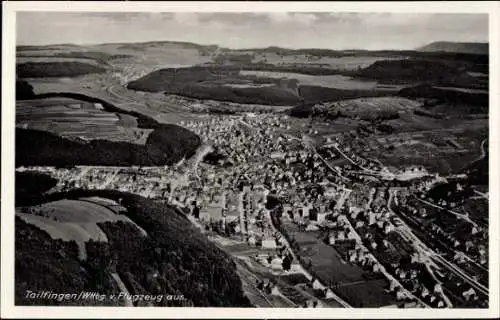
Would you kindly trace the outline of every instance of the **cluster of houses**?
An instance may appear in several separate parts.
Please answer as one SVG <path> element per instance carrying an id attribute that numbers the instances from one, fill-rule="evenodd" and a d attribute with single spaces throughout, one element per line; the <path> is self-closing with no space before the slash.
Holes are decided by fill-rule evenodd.
<path id="1" fill-rule="evenodd" d="M 209 144 L 222 155 L 221 165 L 211 165 L 201 162 L 194 170 L 183 172 L 182 167 L 130 168 L 94 167 L 65 169 L 41 168 L 60 180 L 59 188 L 113 189 L 130 192 L 151 198 L 169 202 L 183 208 L 205 227 L 220 226 L 217 230 L 225 235 L 240 237 L 251 246 L 263 251 L 255 258 L 273 271 L 280 272 L 284 267 L 292 269 L 299 268 L 298 261 L 286 266 L 287 249 L 272 225 L 270 204 L 268 200 L 271 196 L 278 200 L 277 206 L 282 213 L 282 218 L 295 222 L 303 232 L 327 230 L 326 242 L 333 246 L 345 246 L 345 260 L 377 273 L 386 271 L 372 252 L 382 252 L 394 246 L 389 237 L 397 228 L 393 213 L 387 206 L 390 195 L 386 187 L 375 188 L 363 183 L 352 182 L 348 184 L 327 167 L 315 151 L 304 147 L 292 137 L 283 134 L 282 130 L 291 128 L 278 115 L 267 114 L 257 117 L 212 117 L 205 120 L 189 121 L 182 124 L 199 135 L 205 143 Z M 438 284 L 430 291 L 420 283 L 418 270 L 396 264 L 389 268 L 397 281 L 391 281 L 391 289 L 401 301 L 407 298 L 406 288 L 433 306 L 443 307 L 442 289 Z M 330 138 L 331 148 L 338 148 L 362 167 L 380 171 L 380 165 L 356 156 L 348 147 L 341 147 L 342 135 Z M 416 188 L 425 191 L 442 178 L 437 177 L 422 179 Z M 410 214 L 424 216 L 428 213 L 407 204 L 406 209 Z M 407 203 L 407 193 L 403 188 L 394 202 L 402 204 Z M 487 250 L 483 247 L 478 254 L 479 261 L 484 264 L 487 260 Z M 466 299 L 477 299 L 475 293 L 469 290 L 463 294 Z M 443 231 L 433 223 L 430 232 L 439 235 Z M 466 256 L 456 255 L 454 261 L 464 261 Z M 465 245 L 465 253 L 474 247 L 475 243 Z M 380 237 L 373 237 L 375 231 Z"/>

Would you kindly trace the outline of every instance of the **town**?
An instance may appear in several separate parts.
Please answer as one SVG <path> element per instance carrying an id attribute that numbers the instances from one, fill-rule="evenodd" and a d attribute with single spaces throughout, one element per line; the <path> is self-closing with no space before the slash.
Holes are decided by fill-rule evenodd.
<path id="1" fill-rule="evenodd" d="M 259 305 L 295 307 L 360 307 L 488 307 L 487 228 L 464 213 L 455 212 L 455 202 L 436 201 L 426 195 L 434 186 L 447 181 L 446 177 L 427 172 L 423 167 L 410 166 L 394 172 L 376 161 L 364 158 L 345 145 L 348 133 L 328 137 L 318 146 L 309 135 L 294 136 L 280 114 L 247 114 L 242 116 L 209 116 L 207 120 L 185 121 L 180 124 L 198 134 L 203 140 L 203 145 L 193 157 L 167 167 L 101 167 L 79 166 L 67 168 L 41 167 L 21 167 L 16 169 L 48 173 L 59 181 L 53 192 L 78 188 L 91 189 L 115 189 L 170 203 L 178 207 L 220 247 L 230 252 L 241 267 L 240 273 Z M 335 267 L 360 275 L 345 283 L 336 273 L 343 273 Z M 292 275 L 302 275 L 303 282 L 293 285 L 283 279 L 290 279 Z M 339 166 L 330 165 L 330 159 L 345 158 L 346 163 Z M 361 285 L 368 290 L 358 298 L 353 290 Z M 456 235 L 456 227 L 464 231 L 460 237 Z M 454 192 L 459 192 L 461 187 L 457 182 Z"/>

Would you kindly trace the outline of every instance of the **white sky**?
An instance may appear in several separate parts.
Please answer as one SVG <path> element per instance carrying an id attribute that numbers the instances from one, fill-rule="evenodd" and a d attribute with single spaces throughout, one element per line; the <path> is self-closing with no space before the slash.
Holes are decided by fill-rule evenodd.
<path id="1" fill-rule="evenodd" d="M 488 42 L 488 14 L 366 13 L 192 13 L 174 13 L 86 12 L 17 12 L 17 45 L 59 44 L 63 43 L 88 44 L 116 42 L 175 41 L 184 41 L 202 44 L 216 44 L 224 47 L 237 48 L 276 46 L 291 48 L 367 49 L 412 49 L 435 41 Z"/>

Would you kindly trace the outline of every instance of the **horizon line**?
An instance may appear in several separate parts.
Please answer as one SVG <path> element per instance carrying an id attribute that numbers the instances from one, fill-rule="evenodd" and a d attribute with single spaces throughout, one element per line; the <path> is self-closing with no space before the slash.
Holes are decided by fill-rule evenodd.
<path id="1" fill-rule="evenodd" d="M 91 46 L 114 45 L 140 44 L 157 43 L 173 43 L 190 44 L 205 47 L 216 47 L 220 49 L 237 50 L 259 50 L 273 48 L 277 48 L 287 50 L 326 50 L 343 52 L 348 51 L 367 51 L 371 52 L 376 51 L 418 51 L 419 48 L 435 43 L 445 43 L 468 44 L 489 44 L 489 41 L 461 41 L 439 40 L 430 42 L 425 45 L 416 48 L 408 49 L 392 49 L 388 48 L 380 49 L 367 49 L 357 48 L 343 49 L 319 48 L 309 47 L 293 48 L 273 45 L 260 47 L 248 47 L 236 48 L 224 47 L 217 44 L 202 44 L 194 42 L 178 40 L 149 40 L 151 41 L 131 42 L 114 42 L 92 43 L 85 43 L 81 44 L 71 43 L 59 43 L 37 44 L 16 44 L 16 48 L 24 46 L 40 47 L 55 46 Z"/>

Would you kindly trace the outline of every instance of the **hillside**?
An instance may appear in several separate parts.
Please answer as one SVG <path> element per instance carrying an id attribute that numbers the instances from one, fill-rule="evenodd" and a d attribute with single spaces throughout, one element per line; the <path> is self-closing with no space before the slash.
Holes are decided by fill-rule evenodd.
<path id="1" fill-rule="evenodd" d="M 462 72 L 459 70 L 440 61 L 404 59 L 402 60 L 382 60 L 374 63 L 368 67 L 358 71 L 356 75 L 359 77 L 379 80 L 384 83 L 403 83 L 429 81 L 441 81 L 461 76 Z"/>
<path id="2" fill-rule="evenodd" d="M 102 73 L 107 72 L 105 68 L 100 67 L 85 63 L 72 61 L 74 62 L 29 62 L 18 64 L 16 66 L 16 73 L 19 78 L 35 78 L 58 77 L 75 77 L 88 74 L 97 73 Z"/>
<path id="3" fill-rule="evenodd" d="M 30 83 L 19 79 L 16 83 L 16 93 L 18 97 L 16 105 L 16 165 L 107 165 L 169 165 L 191 156 L 201 143 L 199 136 L 184 128 L 176 125 L 162 124 L 153 119 L 138 112 L 124 110 L 104 100 L 78 93 L 63 92 L 34 95 Z"/>
<path id="4" fill-rule="evenodd" d="M 427 84 L 421 84 L 421 85 L 405 88 L 399 91 L 398 95 L 403 97 L 415 99 L 418 98 L 423 98 L 431 102 L 424 103 L 426 107 L 431 107 L 431 105 L 436 105 L 445 103 L 451 106 L 470 106 L 474 107 L 470 113 L 488 113 L 489 97 L 488 92 L 478 92 L 471 90 L 459 90 L 452 88 L 447 88 L 437 87 Z"/>
<path id="5" fill-rule="evenodd" d="M 401 113 L 411 111 L 421 104 L 417 102 L 397 97 L 386 97 L 349 98 L 341 99 L 337 101 L 322 103 L 311 106 L 300 106 L 290 110 L 290 115 L 295 117 L 304 118 L 312 116 L 315 117 L 322 117 L 330 119 L 335 119 L 341 117 L 345 118 L 375 122 L 394 119 L 398 119 Z"/>
<path id="6" fill-rule="evenodd" d="M 417 49 L 417 51 L 430 52 L 444 52 L 457 53 L 476 54 L 480 54 L 487 55 L 489 52 L 489 43 L 481 43 L 459 42 L 451 42 L 441 41 L 439 42 L 434 42 L 424 46 Z"/>
<path id="7" fill-rule="evenodd" d="M 159 128 L 154 130 L 148 137 L 145 145 L 123 142 L 117 142 L 99 139 L 88 142 L 73 141 L 45 131 L 16 128 L 16 166 L 44 165 L 49 166 L 88 165 L 121 166 L 129 166 L 133 165 L 152 166 L 171 165 L 177 163 L 184 157 L 188 158 L 193 155 L 201 143 L 200 137 L 190 131 L 176 125 L 163 125 Z"/>
<path id="8" fill-rule="evenodd" d="M 261 104 L 288 105 L 297 103 L 300 99 L 296 94 L 280 86 L 277 80 L 273 79 L 263 79 L 251 78 L 240 75 L 238 71 L 231 68 L 219 67 L 199 67 L 181 68 L 175 69 L 171 68 L 163 69 L 153 72 L 137 80 L 131 82 L 127 85 L 128 89 L 151 92 L 164 92 L 168 94 L 176 94 L 197 99 L 208 99 L 244 103 Z"/>
<path id="9" fill-rule="evenodd" d="M 350 90 L 324 87 L 317 85 L 299 85 L 296 77 L 301 75 L 286 72 L 294 70 L 285 70 L 282 77 L 269 77 L 240 73 L 240 68 L 224 66 L 200 66 L 196 67 L 173 69 L 162 69 L 151 73 L 137 80 L 131 82 L 127 85 L 128 89 L 151 92 L 164 92 L 168 94 L 176 94 L 192 98 L 233 102 L 237 103 L 285 106 L 294 106 L 329 101 L 335 101 L 349 98 L 368 97 L 384 95 L 387 91 L 360 89 L 354 88 Z"/>
<path id="10" fill-rule="evenodd" d="M 184 301 L 165 300 L 148 304 L 156 306 L 239 307 L 250 307 L 249 301 L 243 296 L 241 283 L 235 271 L 236 267 L 228 255 L 214 246 L 180 213 L 170 206 L 153 202 L 140 196 L 113 191 L 88 191 L 76 190 L 68 193 L 55 194 L 40 201 L 46 202 L 64 199 L 75 199 L 93 197 L 119 202 L 126 210 L 124 214 L 146 232 L 147 236 L 142 235 L 132 224 L 124 222 L 110 222 L 98 223 L 100 229 L 104 231 L 108 241 L 104 242 L 91 241 L 86 243 L 87 258 L 81 261 L 77 255 L 77 248 L 74 242 L 53 239 L 50 234 L 16 217 L 16 283 L 15 302 L 20 305 L 30 305 L 39 300 L 26 299 L 26 290 L 39 291 L 46 290 L 55 292 L 76 293 L 83 291 L 96 291 L 102 294 L 116 294 L 120 291 L 115 280 L 116 275 L 122 280 L 130 294 L 150 294 L 183 295 Z M 120 301 L 100 301 L 85 300 L 78 303 L 85 305 L 113 305 Z M 46 304 L 74 305 L 75 303 L 47 299 Z M 139 306 L 149 305 L 144 302 L 138 302 Z M 49 219 L 52 212 L 48 212 Z"/>
<path id="11" fill-rule="evenodd" d="M 105 100 L 90 96 L 79 93 L 69 92 L 50 92 L 32 96 L 31 98 L 26 98 L 26 100 L 38 99 L 53 98 L 64 98 L 80 100 L 86 102 L 95 104 L 96 103 L 101 104 L 101 105 L 105 111 L 110 112 L 124 114 L 129 115 L 137 119 L 137 127 L 145 129 L 157 129 L 160 125 L 157 121 L 147 116 L 135 111 L 130 111 L 119 108 Z"/>

